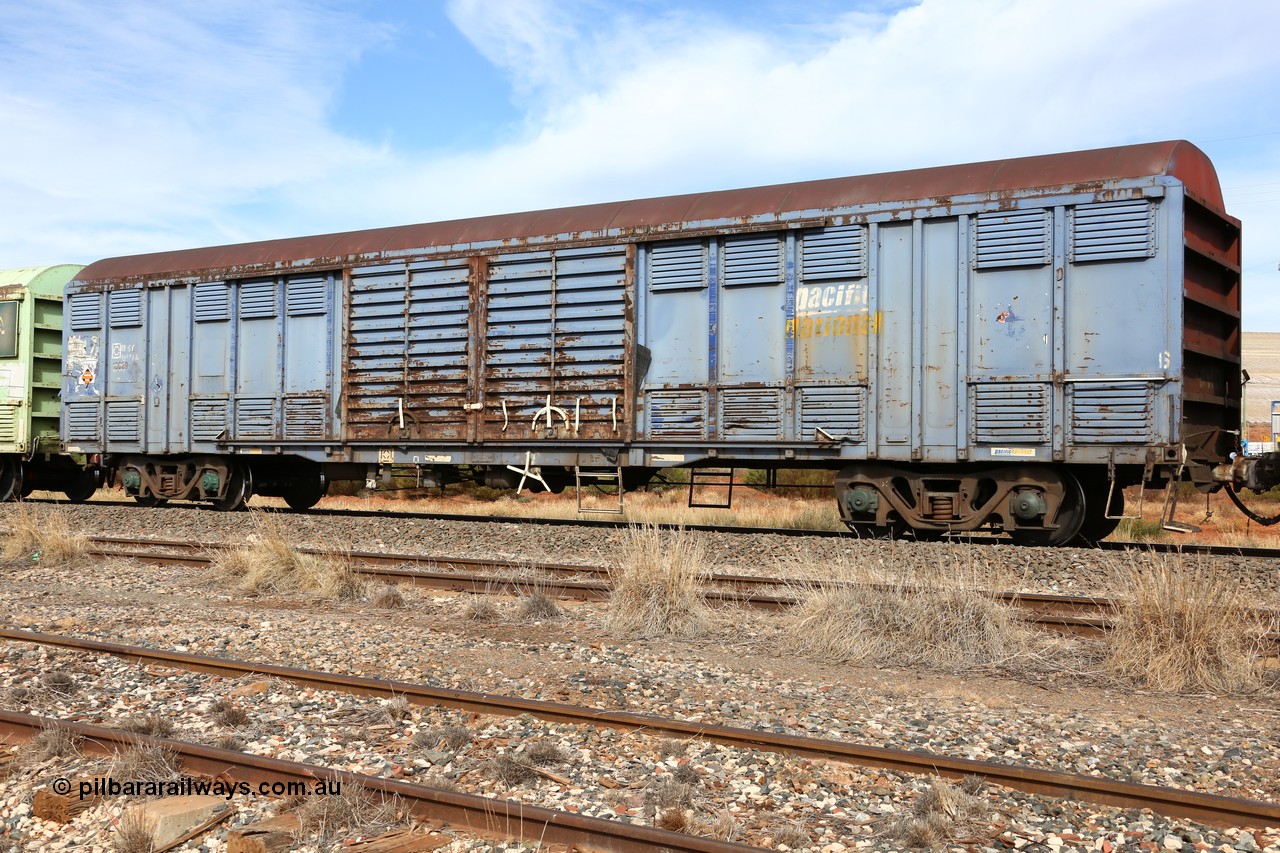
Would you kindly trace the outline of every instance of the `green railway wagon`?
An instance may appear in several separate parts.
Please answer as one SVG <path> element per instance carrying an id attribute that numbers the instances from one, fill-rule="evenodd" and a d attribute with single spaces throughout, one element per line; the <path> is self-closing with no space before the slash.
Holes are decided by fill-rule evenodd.
<path id="1" fill-rule="evenodd" d="M 63 286 L 83 268 L 79 265 L 60 265 L 0 270 L 0 501 L 26 496 L 36 489 L 59 490 L 75 501 L 87 499 L 99 485 L 98 473 L 82 459 L 62 453 L 59 430 L 62 353 Z"/>

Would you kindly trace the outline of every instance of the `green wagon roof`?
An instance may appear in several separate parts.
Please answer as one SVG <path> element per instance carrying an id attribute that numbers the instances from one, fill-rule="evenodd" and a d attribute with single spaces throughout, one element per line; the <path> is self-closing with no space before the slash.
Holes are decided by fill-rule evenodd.
<path id="1" fill-rule="evenodd" d="M 0 270 L 0 288 L 19 286 L 41 295 L 61 296 L 64 285 L 74 277 L 84 266 L 69 264 L 43 266 Z"/>

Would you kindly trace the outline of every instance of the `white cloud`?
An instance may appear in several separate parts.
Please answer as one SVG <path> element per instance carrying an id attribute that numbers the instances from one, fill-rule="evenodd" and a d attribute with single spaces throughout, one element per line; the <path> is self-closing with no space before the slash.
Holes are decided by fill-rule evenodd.
<path id="1" fill-rule="evenodd" d="M 84 2 L 59 0 L 38 4 L 5 4 L 0 64 L 0 183 L 9 202 L 0 243 L 9 258 L 28 251 L 27 263 L 174 246 L 195 239 L 227 241 L 236 231 L 220 233 L 219 211 L 290 183 L 322 179 L 340 166 L 368 160 L 378 153 L 328 130 L 325 120 L 344 65 L 382 36 L 378 27 L 303 2 L 266 4 L 237 0 L 215 3 Z M 348 44 L 346 55 L 316 46 Z"/>
<path id="2" fill-rule="evenodd" d="M 709 6 L 646 0 L 627 5 L 591 0 L 452 0 L 447 13 L 479 52 L 507 74 L 525 121 L 484 149 L 441 155 L 431 139 L 418 150 L 394 150 L 338 134 L 327 124 L 345 71 L 366 50 L 394 34 L 316 0 L 254 5 L 245 0 L 206 5 L 55 1 L 6 8 L 0 65 L 0 185 L 20 209 L 5 213 L 0 245 L 21 263 L 354 228 L 979 160 L 1179 137 L 1200 141 L 1275 131 L 1280 57 L 1270 43 L 1280 24 L 1280 7 L 1265 0 L 1233 4 L 1230 14 L 1206 14 L 1199 0 L 1041 2 L 1037 0 L 924 0 L 915 5 L 869 4 L 859 11 L 797 18 L 794 4 L 737 7 L 731 20 Z M 1280 258 L 1275 204 L 1243 205 L 1247 270 Z M 1224 184 L 1280 182 L 1280 135 L 1260 139 L 1247 165 L 1215 153 Z M 1280 304 L 1267 304 L 1262 327 L 1280 329 Z M 465 87 L 465 78 L 435 84 Z"/>
<path id="3" fill-rule="evenodd" d="M 450 11 L 465 33 L 527 88 L 532 109 L 524 138 L 473 155 L 423 165 L 408 179 L 422 187 L 406 217 L 428 218 L 441 209 L 470 214 L 962 162 L 1182 137 L 1203 141 L 1258 130 L 1275 132 L 1280 58 L 1271 43 L 1280 22 L 1280 7 L 1264 0 L 1234 4 L 1230 14 L 1207 15 L 1194 0 L 1083 0 L 1069 4 L 1012 0 L 925 0 L 914 6 L 878 14 L 854 13 L 835 20 L 825 32 L 752 18 L 733 21 L 669 12 L 644 20 L 616 15 L 585 29 L 596 3 L 456 1 Z M 1246 211 L 1246 266 L 1269 254 L 1280 260 L 1280 233 L 1256 211 Z M 1280 329 L 1280 304 L 1254 302 L 1260 288 L 1247 287 L 1250 303 Z M 1225 181 L 1236 177 L 1230 163 L 1218 162 Z M 1280 136 L 1272 136 L 1267 148 L 1280 153 Z M 1270 165 L 1265 173 L 1280 181 L 1280 169 Z"/>

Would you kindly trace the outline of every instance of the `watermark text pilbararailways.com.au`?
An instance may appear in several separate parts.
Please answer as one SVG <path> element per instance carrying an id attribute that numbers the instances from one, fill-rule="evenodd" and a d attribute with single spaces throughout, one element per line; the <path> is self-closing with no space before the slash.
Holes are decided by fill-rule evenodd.
<path id="1" fill-rule="evenodd" d="M 260 796 L 265 797 L 297 797 L 341 795 L 341 780 L 300 780 L 252 783 L 245 781 L 212 780 L 196 777 L 183 776 L 178 778 L 156 781 L 134 780 L 121 780 L 105 777 L 72 781 L 65 778 L 54 779 L 49 787 L 58 795 L 75 795 L 82 800 L 92 798 L 186 796 L 197 795 L 222 797 L 228 800 L 238 797 Z"/>

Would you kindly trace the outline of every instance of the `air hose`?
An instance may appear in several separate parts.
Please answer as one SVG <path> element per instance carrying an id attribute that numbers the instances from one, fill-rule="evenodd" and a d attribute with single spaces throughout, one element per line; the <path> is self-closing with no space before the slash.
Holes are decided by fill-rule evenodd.
<path id="1" fill-rule="evenodd" d="M 1248 509 L 1241 500 L 1232 486 L 1228 485 L 1225 488 L 1229 498 L 1242 513 L 1251 520 L 1263 526 L 1270 526 L 1280 523 L 1280 514 L 1270 517 L 1261 516 Z"/>

